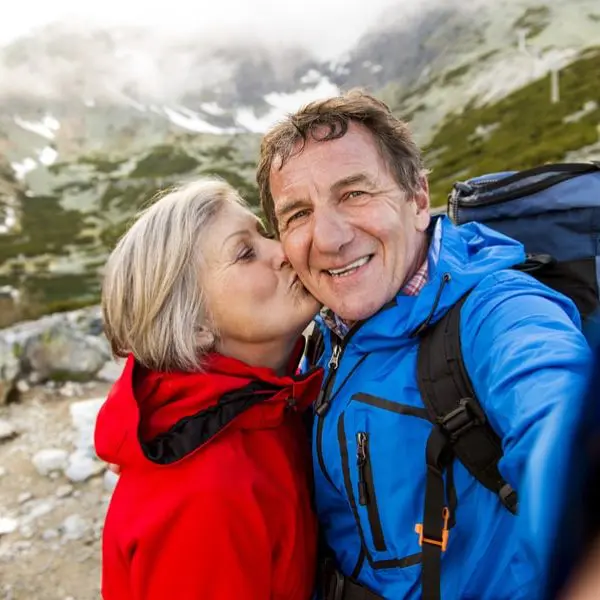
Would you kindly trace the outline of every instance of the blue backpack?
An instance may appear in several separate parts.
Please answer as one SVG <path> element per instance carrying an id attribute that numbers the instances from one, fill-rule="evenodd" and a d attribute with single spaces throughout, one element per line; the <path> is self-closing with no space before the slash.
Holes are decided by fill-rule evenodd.
<path id="1" fill-rule="evenodd" d="M 448 214 L 455 223 L 460 224 L 470 221 L 478 221 L 522 243 L 534 262 L 541 262 L 548 266 L 537 273 L 539 279 L 573 299 L 585 320 L 598 304 L 600 280 L 600 162 L 583 163 L 546 165 L 521 172 L 500 173 L 478 177 L 465 182 L 456 183 L 448 201 Z"/>
<path id="2" fill-rule="evenodd" d="M 506 172 L 486 175 L 455 184 L 448 200 L 448 214 L 457 225 L 476 220 L 524 244 L 528 261 L 514 268 L 527 272 L 543 283 L 571 298 L 581 313 L 584 324 L 600 305 L 600 163 L 591 163 L 552 164 L 518 172 Z M 422 331 L 418 359 L 418 378 L 421 395 L 432 421 L 438 425 L 432 430 L 426 449 L 427 472 L 424 517 L 420 532 L 423 543 L 422 582 L 424 599 L 439 599 L 441 557 L 448 528 L 452 527 L 456 501 L 450 481 L 452 461 L 457 457 L 480 483 L 498 495 L 501 502 L 510 512 L 517 513 L 517 492 L 502 478 L 497 464 L 503 454 L 501 441 L 489 424 L 473 389 L 462 358 L 460 339 L 460 311 L 466 295 L 441 320 Z"/>

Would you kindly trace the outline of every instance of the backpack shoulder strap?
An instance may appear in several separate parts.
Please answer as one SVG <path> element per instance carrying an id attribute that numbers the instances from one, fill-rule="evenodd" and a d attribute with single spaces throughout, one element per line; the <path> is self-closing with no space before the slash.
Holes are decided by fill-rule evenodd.
<path id="1" fill-rule="evenodd" d="M 498 469 L 498 463 L 503 455 L 501 441 L 488 422 L 474 391 L 463 361 L 460 337 L 460 312 L 469 294 L 465 294 L 447 313 L 442 319 L 426 329 L 421 337 L 418 359 L 418 383 L 423 401 L 430 415 L 449 441 L 452 452 L 478 481 L 487 488 L 498 495 L 503 505 L 512 513 L 517 512 L 517 494 L 502 477 Z"/>
<path id="2" fill-rule="evenodd" d="M 452 459 L 455 455 L 472 475 L 485 487 L 498 495 L 503 505 L 514 514 L 517 509 L 517 494 L 499 473 L 498 463 L 503 455 L 501 441 L 490 426 L 474 392 L 463 361 L 460 337 L 460 312 L 468 295 L 464 295 L 438 322 L 425 328 L 421 335 L 417 366 L 417 377 L 422 399 L 434 424 L 426 445 L 426 474 L 423 522 L 415 527 L 422 550 L 422 564 L 421 579 L 423 600 L 441 600 L 441 555 L 446 549 L 449 531 L 453 524 L 456 498 L 452 483 Z"/>

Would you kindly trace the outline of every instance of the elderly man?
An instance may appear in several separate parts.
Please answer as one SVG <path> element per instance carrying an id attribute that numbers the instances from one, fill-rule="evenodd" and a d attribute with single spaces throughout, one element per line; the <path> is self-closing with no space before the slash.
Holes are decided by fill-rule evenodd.
<path id="1" fill-rule="evenodd" d="M 266 217 L 281 239 L 285 252 L 307 289 L 325 305 L 318 323 L 326 333 L 321 361 L 328 372 L 316 407 L 313 448 L 317 508 L 326 542 L 334 557 L 335 568 L 325 570 L 326 597 L 345 600 L 434 598 L 486 600 L 536 598 L 539 580 L 548 564 L 548 532 L 530 526 L 528 515 L 546 510 L 550 522 L 560 510 L 561 487 L 566 480 L 569 441 L 574 437 L 590 359 L 578 312 L 569 300 L 512 267 L 525 260 L 523 245 L 475 223 L 456 228 L 446 217 L 431 218 L 427 178 L 419 151 L 405 123 L 395 118 L 384 104 L 364 93 L 351 92 L 309 105 L 274 127 L 263 140 L 257 178 Z M 482 485 L 460 461 L 445 463 L 440 448 L 436 449 L 431 430 L 438 428 L 425 408 L 418 385 L 417 360 L 421 336 L 460 302 L 461 343 L 464 365 L 489 424 L 502 441 L 503 454 L 496 472 L 502 484 L 498 496 Z M 537 505 L 537 490 L 543 484 L 547 494 L 544 505 Z M 434 495 L 444 506 L 430 515 Z M 519 515 L 515 516 L 516 495 L 513 490 L 519 493 Z M 553 463 L 544 462 L 547 449 Z M 440 526 L 432 534 L 431 522 Z"/>

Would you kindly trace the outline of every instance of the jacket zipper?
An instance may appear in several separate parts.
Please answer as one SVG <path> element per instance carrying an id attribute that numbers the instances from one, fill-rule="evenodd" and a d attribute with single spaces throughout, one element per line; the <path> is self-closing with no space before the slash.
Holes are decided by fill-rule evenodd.
<path id="1" fill-rule="evenodd" d="M 325 466 L 322 448 L 323 438 L 324 416 L 327 411 L 330 402 L 329 397 L 335 380 L 335 376 L 341 353 L 341 344 L 336 344 L 333 349 L 331 358 L 328 364 L 329 371 L 315 404 L 315 412 L 318 419 L 316 437 L 316 452 L 319 466 L 326 480 L 334 487 L 335 486 Z"/>
<path id="2" fill-rule="evenodd" d="M 341 340 L 331 331 L 332 345 L 332 355 L 328 363 L 328 373 L 315 404 L 314 410 L 318 420 L 317 424 L 316 439 L 316 450 L 319 466 L 326 480 L 335 488 L 334 484 L 326 469 L 322 450 L 323 438 L 324 419 L 334 398 L 354 372 L 366 358 L 369 354 L 364 354 L 355 364 L 340 385 L 335 394 L 332 394 L 338 367 L 344 351 L 349 341 L 354 334 L 366 321 L 360 321 L 351 327 L 345 337 Z"/>
<path id="3" fill-rule="evenodd" d="M 373 539 L 374 547 L 379 551 L 385 551 L 386 547 L 380 518 L 377 505 L 373 477 L 372 467 L 369 454 L 368 441 L 368 434 L 364 432 L 357 432 L 357 458 L 358 480 L 358 501 L 361 506 L 366 506 L 370 526 Z"/>
<path id="4" fill-rule="evenodd" d="M 315 412 L 318 417 L 322 417 L 328 410 L 330 402 L 329 396 L 335 380 L 336 369 L 337 370 L 342 349 L 341 344 L 336 344 L 333 348 L 331 357 L 328 363 L 328 374 L 315 403 Z"/>
<path id="5" fill-rule="evenodd" d="M 333 332 L 331 332 L 332 344 L 332 355 L 328 364 L 328 373 L 314 406 L 314 410 L 318 420 L 316 434 L 316 440 L 315 444 L 318 464 L 326 480 L 330 483 L 332 487 L 336 487 L 327 471 L 323 455 L 323 439 L 324 419 L 335 396 L 332 392 L 335 381 L 337 370 L 345 349 L 348 343 L 352 337 L 368 320 L 358 322 L 353 325 L 341 341 Z M 360 360 L 355 364 L 338 389 L 336 394 L 340 391 L 345 383 L 351 376 L 368 354 L 364 354 Z M 395 302 L 392 301 L 382 307 L 377 314 L 395 306 Z M 449 280 L 448 274 L 445 274 L 442 286 Z M 441 296 L 441 288 L 436 297 L 436 304 Z"/>
<path id="6" fill-rule="evenodd" d="M 356 564 L 352 573 L 352 576 L 355 580 L 359 575 L 366 559 L 371 566 L 375 569 L 382 568 L 386 569 L 393 568 L 404 568 L 412 566 L 421 562 L 422 556 L 420 552 L 400 558 L 384 559 L 379 561 L 374 560 L 367 547 L 362 524 L 356 499 L 356 495 L 351 481 L 347 439 L 344 422 L 344 413 L 339 415 L 337 423 L 337 436 L 341 457 L 341 463 L 344 485 L 345 494 L 350 506 L 359 534 L 361 545 L 361 550 L 358 555 Z"/>

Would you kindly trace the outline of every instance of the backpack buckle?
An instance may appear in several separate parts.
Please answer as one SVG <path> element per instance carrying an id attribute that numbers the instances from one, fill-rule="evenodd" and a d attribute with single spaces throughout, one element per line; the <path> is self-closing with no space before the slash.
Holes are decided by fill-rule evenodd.
<path id="1" fill-rule="evenodd" d="M 442 552 L 446 551 L 449 535 L 449 528 L 448 528 L 450 512 L 448 508 L 444 506 L 442 513 L 443 521 L 442 536 L 440 540 L 424 537 L 423 524 L 419 523 L 415 525 L 415 531 L 419 536 L 419 545 L 422 547 L 424 543 L 440 547 Z"/>
<path id="2" fill-rule="evenodd" d="M 454 441 L 473 427 L 485 424 L 485 415 L 475 400 L 469 397 L 461 399 L 458 407 L 443 417 L 438 419 L 438 423 L 446 434 L 450 437 L 451 441 Z"/>

